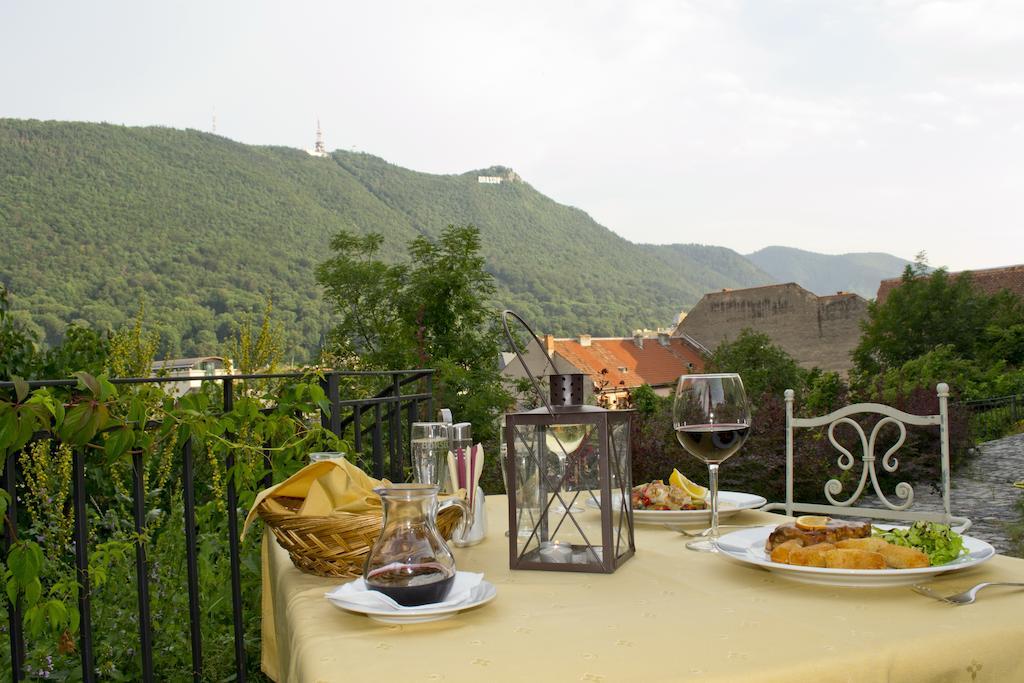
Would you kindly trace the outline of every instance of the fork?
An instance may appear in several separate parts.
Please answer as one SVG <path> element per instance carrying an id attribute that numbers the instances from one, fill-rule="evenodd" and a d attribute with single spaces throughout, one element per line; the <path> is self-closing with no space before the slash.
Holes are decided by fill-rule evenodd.
<path id="1" fill-rule="evenodd" d="M 918 593 L 952 605 L 962 605 L 974 603 L 978 592 L 982 589 L 991 586 L 1009 586 L 1024 587 L 1024 583 L 1020 582 L 983 582 L 963 592 L 947 596 L 943 596 L 924 586 L 920 585 L 913 585 L 911 589 Z"/>
<path id="2" fill-rule="evenodd" d="M 676 531 L 681 534 L 690 537 L 696 537 L 698 538 L 707 536 L 712 531 L 710 527 L 705 529 L 693 531 L 666 524 L 665 527 L 671 530 Z M 753 524 L 749 525 L 719 525 L 717 529 L 752 528 L 765 525 L 759 524 Z"/>

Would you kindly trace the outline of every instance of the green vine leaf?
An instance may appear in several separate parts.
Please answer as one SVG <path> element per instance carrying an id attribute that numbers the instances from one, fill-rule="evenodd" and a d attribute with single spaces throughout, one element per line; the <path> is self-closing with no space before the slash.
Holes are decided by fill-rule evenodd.
<path id="1" fill-rule="evenodd" d="M 99 392 L 98 399 L 105 402 L 110 396 L 115 396 L 117 392 L 115 387 L 109 380 L 105 374 L 98 377 Z"/>
<path id="2" fill-rule="evenodd" d="M 37 577 L 42 567 L 43 561 L 43 553 L 38 545 L 30 541 L 22 541 L 13 545 L 8 553 L 7 564 L 14 577 L 21 586 L 26 586 L 29 582 Z"/>
<path id="3" fill-rule="evenodd" d="M 42 587 L 38 577 L 33 577 L 25 586 L 25 599 L 26 605 L 30 606 L 34 605 L 38 602 L 41 595 Z"/>
<path id="4" fill-rule="evenodd" d="M 64 441 L 75 445 L 82 445 L 88 442 L 95 434 L 98 423 L 96 411 L 91 403 L 82 403 L 73 407 L 67 414 L 65 419 L 58 432 Z"/>
<path id="5" fill-rule="evenodd" d="M 74 373 L 74 375 L 79 381 L 79 387 L 88 390 L 92 393 L 94 398 L 99 398 L 101 393 L 100 385 L 96 378 L 90 374 L 83 371 Z"/>
<path id="6" fill-rule="evenodd" d="M 19 376 L 12 376 L 10 380 L 14 383 L 17 403 L 22 403 L 24 402 L 29 393 L 29 384 L 24 379 Z"/>
<path id="7" fill-rule="evenodd" d="M 9 409 L 9 404 L 0 404 L 0 454 L 5 453 L 14 441 L 17 435 L 19 426 L 17 415 L 13 410 Z"/>
<path id="8" fill-rule="evenodd" d="M 46 607 L 52 630 L 56 631 L 61 630 L 68 618 L 68 611 L 63 602 L 55 599 L 47 602 Z"/>
<path id="9" fill-rule="evenodd" d="M 145 426 L 147 417 L 147 409 L 145 404 L 140 398 L 134 398 L 130 401 L 127 417 L 128 422 L 132 423 L 140 428 Z"/>
<path id="10" fill-rule="evenodd" d="M 135 433 L 129 429 L 121 428 L 107 433 L 104 446 L 105 453 L 109 461 L 113 461 L 118 458 L 134 445 L 135 439 Z"/>

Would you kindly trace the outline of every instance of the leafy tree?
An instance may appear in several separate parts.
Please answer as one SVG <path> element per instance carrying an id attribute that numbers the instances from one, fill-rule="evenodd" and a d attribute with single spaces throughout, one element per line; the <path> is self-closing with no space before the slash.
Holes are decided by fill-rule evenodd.
<path id="1" fill-rule="evenodd" d="M 952 278 L 943 268 L 926 275 L 927 265 L 920 257 L 916 264 L 905 269 L 900 286 L 891 291 L 883 303 L 871 302 L 868 307 L 868 318 L 862 325 L 862 337 L 853 354 L 857 374 L 863 379 L 900 366 L 931 351 L 941 345 L 949 346 L 954 356 L 970 359 L 975 358 L 985 345 L 984 332 L 995 317 L 1008 322 L 1018 315 L 1013 296 L 1006 294 L 991 296 L 976 292 L 969 271 Z"/>
<path id="2" fill-rule="evenodd" d="M 992 373 L 983 371 L 976 361 L 962 357 L 952 345 L 941 344 L 917 357 L 907 361 L 900 366 L 887 370 L 881 377 L 880 387 L 882 398 L 887 402 L 893 402 L 899 397 L 908 395 L 916 388 L 928 389 L 934 392 L 936 385 L 941 382 L 949 384 L 961 398 L 968 399 L 984 398 L 988 396 L 988 388 L 993 378 Z M 1000 363 L 993 369 L 997 374 L 1005 369 L 1005 363 Z"/>
<path id="3" fill-rule="evenodd" d="M 11 319 L 9 308 L 9 295 L 6 287 L 0 286 L 0 381 L 6 381 L 15 376 L 26 378 L 32 378 L 41 361 L 34 338 Z"/>
<path id="4" fill-rule="evenodd" d="M 715 349 L 706 365 L 708 372 L 734 372 L 741 375 L 747 395 L 755 401 L 765 393 L 782 396 L 786 388 L 798 389 L 804 385 L 805 373 L 791 356 L 782 349 L 774 344 L 766 334 L 758 333 L 748 328 L 743 330 L 734 341 L 724 341 Z"/>
<path id="5" fill-rule="evenodd" d="M 44 355 L 42 366 L 37 378 L 69 378 L 82 371 L 95 375 L 102 374 L 107 366 L 110 349 L 110 334 L 104 335 L 91 328 L 71 324 L 67 329 L 61 344 L 48 350 Z"/>
<path id="6" fill-rule="evenodd" d="M 1024 301 L 1006 290 L 993 295 L 976 291 L 969 272 L 952 277 L 942 269 L 929 273 L 926 262 L 920 256 L 915 265 L 906 269 L 901 283 L 882 304 L 871 302 L 861 339 L 853 355 L 855 366 L 852 376 L 855 387 L 864 396 L 879 395 L 884 401 L 907 395 L 916 388 L 933 391 L 936 383 L 947 382 L 958 396 L 966 400 L 1024 392 Z"/>
<path id="7" fill-rule="evenodd" d="M 639 415 L 646 416 L 652 415 L 662 406 L 667 403 L 671 404 L 671 397 L 662 397 L 657 395 L 652 387 L 648 384 L 644 384 L 630 391 L 630 403 Z"/>
<path id="8" fill-rule="evenodd" d="M 803 402 L 805 411 L 812 415 L 819 415 L 828 413 L 845 404 L 848 392 L 848 388 L 839 373 L 823 371 L 815 367 L 806 374 L 806 397 Z"/>
<path id="9" fill-rule="evenodd" d="M 384 239 L 378 234 L 359 236 L 342 231 L 331 243 L 336 255 L 319 266 L 317 277 L 340 320 L 328 337 L 327 357 L 346 365 L 367 369 L 397 369 L 433 366 L 437 371 L 434 386 L 437 403 L 450 408 L 458 420 L 472 422 L 476 439 L 488 440 L 494 436 L 496 415 L 512 400 L 502 381 L 497 362 L 501 348 L 501 327 L 491 300 L 495 291 L 493 278 L 484 268 L 479 232 L 474 226 L 448 226 L 436 242 L 421 235 L 408 244 L 408 262 L 390 265 L 378 258 Z"/>
<path id="10" fill-rule="evenodd" d="M 333 305 L 341 320 L 328 335 L 327 353 L 337 364 L 354 366 L 360 363 L 360 358 L 370 367 L 380 367 L 381 363 L 401 357 L 402 367 L 408 367 L 406 356 L 411 344 L 403 334 L 404 322 L 395 298 L 405 289 L 407 282 L 407 267 L 403 265 L 388 265 L 378 258 L 384 236 L 374 233 L 362 236 L 342 231 L 332 239 L 331 246 L 336 255 L 319 266 L 316 279 L 325 289 L 324 298 Z"/>

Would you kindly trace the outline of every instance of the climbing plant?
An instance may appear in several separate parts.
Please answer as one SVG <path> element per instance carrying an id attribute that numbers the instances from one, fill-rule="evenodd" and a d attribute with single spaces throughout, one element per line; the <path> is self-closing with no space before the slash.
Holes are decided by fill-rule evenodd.
<path id="1" fill-rule="evenodd" d="M 81 617 L 72 539 L 75 525 L 72 478 L 74 457 L 81 457 L 85 469 L 95 667 L 100 679 L 137 680 L 140 675 L 137 602 L 133 556 L 138 543 L 146 549 L 150 586 L 155 668 L 165 680 L 191 677 L 183 508 L 182 447 L 190 442 L 196 460 L 195 491 L 205 679 L 229 679 L 234 669 L 226 507 L 226 487 L 235 486 L 240 517 L 248 509 L 267 472 L 264 455 L 271 455 L 272 477 L 280 480 L 301 466 L 304 454 L 316 450 L 350 450 L 335 435 L 320 426 L 319 411 L 329 411 L 329 404 L 315 375 L 264 388 L 235 386 L 233 408 L 224 413 L 220 386 L 209 383 L 203 391 L 175 399 L 155 385 L 113 384 L 107 376 L 78 373 L 76 386 L 35 388 L 15 377 L 12 395 L 0 398 L 0 456 L 16 458 L 21 472 L 16 516 L 8 492 L 0 490 L 0 512 L 6 524 L 7 542 L 0 566 L 0 579 L 10 602 L 19 605 L 27 644 L 26 674 L 31 678 L 78 679 Z M 240 547 L 249 665 L 254 676 L 258 674 L 259 556 L 257 534 L 246 539 Z M 135 532 L 131 492 L 135 461 L 141 463 L 146 513 L 142 534 Z M 10 677 L 11 658 L 6 643 L 0 647 L 0 676 Z M 224 467 L 233 454 L 233 469 Z"/>

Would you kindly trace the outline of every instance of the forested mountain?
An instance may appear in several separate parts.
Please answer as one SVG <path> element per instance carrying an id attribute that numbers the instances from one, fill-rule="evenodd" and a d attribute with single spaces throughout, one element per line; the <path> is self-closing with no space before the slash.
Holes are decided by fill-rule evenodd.
<path id="1" fill-rule="evenodd" d="M 875 297 L 881 280 L 900 276 L 909 261 L 884 253 L 851 253 L 839 255 L 826 255 L 783 246 L 770 246 L 745 256 L 752 262 L 779 282 L 794 282 L 819 295 L 833 294 L 838 291 L 855 292 L 868 299 Z"/>
<path id="2" fill-rule="evenodd" d="M 732 250 L 683 244 L 663 247 L 632 244 L 598 224 L 582 211 L 553 202 L 502 167 L 444 177 L 408 171 L 366 154 L 338 151 L 322 159 L 294 149 L 243 145 L 212 134 L 163 128 L 0 119 L 0 281 L 10 289 L 16 316 L 48 343 L 59 342 L 66 324 L 77 321 L 101 330 L 121 326 L 145 300 L 147 319 L 160 331 L 165 355 L 217 352 L 243 316 L 257 314 L 269 296 L 288 336 L 291 359 L 311 359 L 332 319 L 314 277 L 315 267 L 329 255 L 329 238 L 340 229 L 384 234 L 384 254 L 398 255 L 416 234 L 437 235 L 446 225 L 472 223 L 480 229 L 487 263 L 498 284 L 498 305 L 516 309 L 541 331 L 563 334 L 627 335 L 633 328 L 665 326 L 709 289 L 763 284 L 771 279 Z M 507 175 L 501 184 L 478 184 L 479 174 Z"/>

